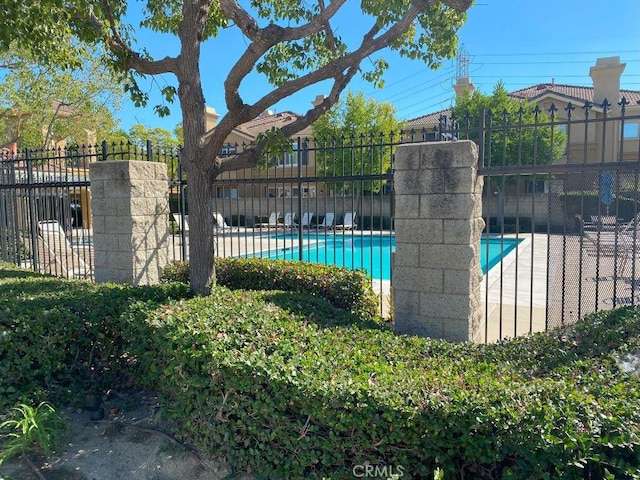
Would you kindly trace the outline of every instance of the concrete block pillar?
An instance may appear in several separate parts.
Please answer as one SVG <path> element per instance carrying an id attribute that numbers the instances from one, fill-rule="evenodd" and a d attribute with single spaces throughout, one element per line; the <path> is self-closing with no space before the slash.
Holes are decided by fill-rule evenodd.
<path id="1" fill-rule="evenodd" d="M 159 283 L 162 270 L 169 261 L 169 233 L 168 228 L 169 198 L 167 165 L 160 163 L 137 161 L 112 161 L 90 163 L 91 197 L 93 220 L 94 262 L 96 282 L 105 282 L 128 283 L 134 285 L 147 285 Z"/>
<path id="2" fill-rule="evenodd" d="M 481 204 L 483 179 L 477 175 L 477 147 L 470 141 L 406 144 L 396 148 L 394 178 L 396 247 L 392 282 L 393 288 L 395 328 L 397 332 L 456 341 L 480 341 L 484 340 L 483 311 L 480 287 L 482 276 L 480 265 L 480 240 L 484 224 Z"/>

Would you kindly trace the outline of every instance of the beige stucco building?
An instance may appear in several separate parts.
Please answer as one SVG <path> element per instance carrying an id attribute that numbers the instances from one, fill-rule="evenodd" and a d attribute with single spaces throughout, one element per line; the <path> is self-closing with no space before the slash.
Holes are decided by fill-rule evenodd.
<path id="1" fill-rule="evenodd" d="M 555 116 L 556 127 L 567 135 L 568 143 L 564 158 L 555 160 L 564 163 L 585 163 L 637 160 L 637 154 L 639 150 L 640 122 L 637 118 L 625 120 L 624 126 L 620 120 L 607 122 L 604 130 L 605 123 L 601 121 L 605 114 L 602 106 L 605 99 L 612 105 L 606 113 L 607 117 L 621 117 L 622 111 L 620 103 L 624 97 L 627 103 L 624 110 L 625 117 L 640 115 L 640 90 L 620 90 L 620 80 L 625 68 L 619 57 L 599 58 L 589 71 L 593 86 L 582 86 L 558 84 L 553 81 L 510 92 L 510 96 L 536 104 L 547 113 L 553 103 L 556 109 Z M 437 129 L 441 116 L 449 116 L 450 110 L 442 110 L 407 121 L 407 130 L 413 130 L 413 135 L 417 137 L 422 132 L 431 137 L 426 140 L 435 140 L 433 133 Z M 454 89 L 458 96 L 466 91 L 472 91 L 474 87 L 469 78 L 464 77 L 457 79 Z M 589 123 L 585 129 L 585 118 L 587 114 L 585 104 L 592 105 L 588 112 Z M 570 122 L 568 108 L 570 103 L 573 107 Z"/>
<path id="2" fill-rule="evenodd" d="M 292 198 L 300 196 L 307 198 L 323 196 L 324 192 L 318 190 L 315 184 L 304 183 L 300 192 L 300 186 L 286 181 L 288 179 L 297 179 L 301 169 L 303 172 L 315 171 L 315 157 L 313 151 L 308 150 L 307 140 L 313 136 L 311 127 L 296 133 L 296 139 L 292 139 L 293 151 L 271 159 L 271 165 L 276 166 L 275 179 L 273 169 L 256 168 L 227 172 L 219 177 L 216 187 L 216 197 L 221 198 L 254 197 L 279 198 Z M 274 128 L 280 128 L 297 120 L 299 115 L 290 111 L 274 112 L 268 109 L 255 119 L 240 125 L 232 131 L 220 153 L 221 156 L 232 155 L 241 152 L 243 148 L 255 142 L 260 134 Z M 213 107 L 207 107 L 206 114 L 207 130 L 214 128 L 219 116 Z M 270 178 L 277 181 L 265 183 L 256 182 L 250 184 L 240 181 L 234 185 L 233 180 L 262 179 Z M 319 96 L 311 103 L 315 105 L 323 100 L 325 96 Z M 301 143 L 296 142 L 299 136 Z"/>

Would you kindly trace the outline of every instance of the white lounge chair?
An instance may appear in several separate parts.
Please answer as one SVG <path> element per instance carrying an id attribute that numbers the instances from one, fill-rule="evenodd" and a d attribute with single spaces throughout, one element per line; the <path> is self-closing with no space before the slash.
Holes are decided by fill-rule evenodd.
<path id="1" fill-rule="evenodd" d="M 356 220 L 356 212 L 346 212 L 344 215 L 342 224 L 336 225 L 335 229 L 346 230 L 353 230 L 357 227 Z"/>
<path id="2" fill-rule="evenodd" d="M 236 230 L 236 229 L 228 225 L 225 220 L 222 214 L 218 212 L 214 212 L 214 220 L 216 225 L 215 226 L 217 232 L 222 233 L 228 232 Z"/>
<path id="3" fill-rule="evenodd" d="M 333 212 L 327 212 L 322 222 L 318 224 L 316 228 L 319 229 L 329 229 L 333 228 L 335 215 Z"/>
<path id="4" fill-rule="evenodd" d="M 188 223 L 189 218 L 188 214 L 183 215 L 179 213 L 172 213 L 175 222 L 177 223 L 180 230 L 185 232 L 186 233 L 190 232 L 189 231 L 189 221 Z"/>
<path id="5" fill-rule="evenodd" d="M 271 212 L 267 223 L 259 223 L 255 225 L 255 228 L 276 228 L 280 225 L 278 223 L 278 219 L 280 216 L 280 212 Z"/>
<path id="6" fill-rule="evenodd" d="M 314 216 L 315 215 L 311 212 L 305 212 L 302 216 L 299 226 L 300 228 L 305 229 L 310 229 L 311 227 L 311 222 Z"/>
<path id="7" fill-rule="evenodd" d="M 78 255 L 67 238 L 65 232 L 59 223 L 55 220 L 39 221 L 38 224 L 39 234 L 45 248 L 45 258 L 43 258 L 43 263 L 46 273 L 51 273 L 73 279 L 83 278 L 87 278 L 91 276 L 91 269 L 84 259 Z"/>
<path id="8" fill-rule="evenodd" d="M 292 229 L 296 228 L 296 225 L 294 221 L 294 213 L 290 212 L 287 212 L 284 217 L 284 221 L 283 224 L 284 228 L 288 229 Z"/>

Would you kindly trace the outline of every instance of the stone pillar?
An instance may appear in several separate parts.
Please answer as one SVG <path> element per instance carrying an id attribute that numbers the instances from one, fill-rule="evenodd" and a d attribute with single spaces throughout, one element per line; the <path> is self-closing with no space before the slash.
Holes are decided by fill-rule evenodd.
<path id="1" fill-rule="evenodd" d="M 483 276 L 480 265 L 480 240 L 484 224 L 482 217 L 482 194 L 483 178 L 477 175 L 477 147 L 470 141 L 406 144 L 396 148 L 394 180 L 396 248 L 393 271 L 393 288 L 395 328 L 397 332 L 444 339 L 451 341 L 484 341 L 483 313 L 480 285 Z"/>
<path id="2" fill-rule="evenodd" d="M 127 283 L 135 285 L 158 284 L 162 270 L 169 263 L 169 247 L 168 216 L 169 215 L 167 165 L 160 163 L 137 161 L 110 161 L 91 163 L 89 167 L 91 182 L 91 199 L 93 219 L 94 262 L 96 282 L 106 282 Z"/>

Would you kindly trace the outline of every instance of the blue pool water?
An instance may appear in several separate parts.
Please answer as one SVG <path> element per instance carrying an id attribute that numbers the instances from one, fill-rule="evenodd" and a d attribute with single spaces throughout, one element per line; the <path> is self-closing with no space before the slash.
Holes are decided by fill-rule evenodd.
<path id="1" fill-rule="evenodd" d="M 304 240 L 309 243 L 304 245 L 302 261 L 343 266 L 352 269 L 365 269 L 373 279 L 391 280 L 390 264 L 391 251 L 395 251 L 395 235 L 381 235 L 363 236 L 356 232 L 343 234 L 304 234 Z M 483 273 L 485 273 L 516 247 L 520 240 L 493 238 L 481 238 L 481 256 L 480 260 Z M 260 255 L 265 258 L 293 260 L 300 260 L 298 244 L 296 243 L 297 235 L 271 237 L 272 244 L 268 250 Z"/>

